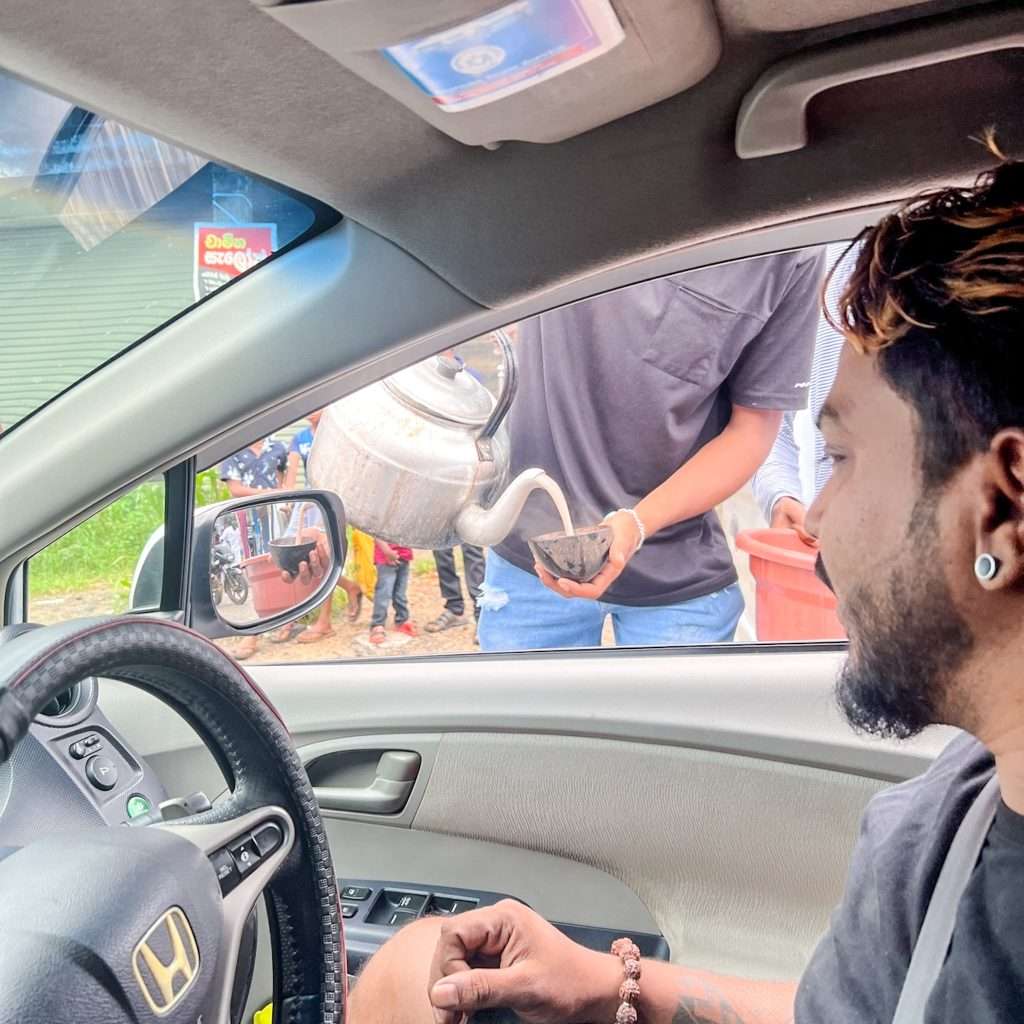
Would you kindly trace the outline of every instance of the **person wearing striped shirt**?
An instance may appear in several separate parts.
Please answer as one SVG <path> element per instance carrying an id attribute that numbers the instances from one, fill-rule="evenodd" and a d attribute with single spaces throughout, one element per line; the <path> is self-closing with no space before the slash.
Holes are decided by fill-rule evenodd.
<path id="1" fill-rule="evenodd" d="M 832 387 L 844 339 L 830 324 L 822 312 L 817 325 L 807 409 L 785 412 L 779 433 L 767 458 L 751 481 L 754 497 L 766 520 L 772 527 L 794 529 L 808 543 L 814 543 L 804 526 L 806 510 L 828 480 L 832 471 L 831 459 L 826 454 L 823 436 L 816 426 L 819 413 Z M 832 311 L 838 309 L 838 300 L 856 260 L 857 249 L 849 250 L 848 242 L 828 246 L 826 252 L 827 267 L 836 269 L 828 279 L 823 303 Z"/>

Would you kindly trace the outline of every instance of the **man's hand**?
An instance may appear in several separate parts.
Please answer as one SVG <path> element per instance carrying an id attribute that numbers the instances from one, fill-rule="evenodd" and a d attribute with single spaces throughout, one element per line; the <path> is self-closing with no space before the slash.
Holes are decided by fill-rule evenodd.
<path id="1" fill-rule="evenodd" d="M 529 908 L 513 900 L 505 900 L 495 906 L 462 914 L 443 923 L 430 972 L 429 997 L 437 1024 L 462 1024 L 465 1016 L 483 1009 L 502 1007 L 512 1009 L 529 1024 L 577 1024 L 581 1022 L 614 1021 L 623 974 L 621 962 L 615 957 L 594 952 L 576 944 Z"/>
<path id="2" fill-rule="evenodd" d="M 398 564 L 400 560 L 397 551 L 389 544 L 383 541 L 377 541 L 378 545 L 386 561 L 389 566 L 394 566 Z"/>
<path id="3" fill-rule="evenodd" d="M 817 546 L 814 538 L 805 528 L 806 509 L 803 503 L 792 497 L 787 496 L 779 499 L 772 508 L 771 523 L 771 528 L 788 529 L 794 529 L 802 541 L 811 546 Z"/>
<path id="4" fill-rule="evenodd" d="M 581 584 L 565 578 L 556 578 L 540 565 L 535 565 L 535 570 L 542 583 L 560 596 L 570 598 L 586 598 L 598 600 L 621 574 L 640 545 L 640 534 L 633 516 L 626 512 L 618 512 L 608 518 L 607 523 L 612 527 L 613 535 L 609 550 L 608 561 L 595 578 L 588 583 Z"/>
<path id="5" fill-rule="evenodd" d="M 297 575 L 281 570 L 281 578 L 284 583 L 291 584 L 297 579 L 304 585 L 309 585 L 313 579 L 321 579 L 331 567 L 333 563 L 330 546 L 324 531 L 311 527 L 300 529 L 297 538 L 298 542 L 316 541 L 316 547 L 310 551 L 308 560 L 304 560 L 300 563 Z"/>

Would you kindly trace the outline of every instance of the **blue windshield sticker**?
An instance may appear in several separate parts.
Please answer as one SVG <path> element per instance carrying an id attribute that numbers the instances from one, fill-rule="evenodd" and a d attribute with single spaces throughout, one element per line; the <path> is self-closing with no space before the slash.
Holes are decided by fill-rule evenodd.
<path id="1" fill-rule="evenodd" d="M 382 52 L 403 70 L 442 110 L 450 111 L 466 110 L 500 99 L 598 57 L 620 43 L 625 36 L 608 0 L 519 0 L 489 14 L 441 32 L 386 48 Z"/>

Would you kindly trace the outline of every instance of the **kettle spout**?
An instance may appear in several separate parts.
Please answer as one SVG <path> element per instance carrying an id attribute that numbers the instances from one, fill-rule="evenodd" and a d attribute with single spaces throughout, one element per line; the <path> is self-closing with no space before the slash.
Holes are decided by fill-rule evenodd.
<path id="1" fill-rule="evenodd" d="M 455 530 L 463 542 L 481 547 L 491 547 L 501 542 L 512 530 L 530 493 L 538 488 L 547 490 L 548 482 L 553 483 L 544 471 L 538 468 L 532 468 L 523 471 L 513 480 L 490 508 L 484 509 L 480 504 L 473 504 L 465 507 L 456 519 Z"/>

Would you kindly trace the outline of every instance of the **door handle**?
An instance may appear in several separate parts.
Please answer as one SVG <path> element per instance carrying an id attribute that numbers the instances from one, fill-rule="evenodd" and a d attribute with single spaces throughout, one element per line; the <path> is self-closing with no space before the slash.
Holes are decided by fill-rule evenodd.
<path id="1" fill-rule="evenodd" d="M 420 768 L 421 758 L 419 754 L 411 751 L 385 751 L 380 758 L 373 781 L 367 787 L 314 787 L 313 793 L 322 809 L 384 815 L 398 813 L 404 808 L 412 792 Z"/>
<path id="2" fill-rule="evenodd" d="M 808 145 L 807 110 L 814 96 L 836 86 L 991 52 L 1024 47 L 1024 36 L 1019 11 L 994 11 L 960 19 L 953 26 L 949 19 L 938 19 L 898 29 L 891 27 L 794 55 L 767 70 L 744 98 L 737 118 L 735 148 L 739 158 L 750 159 L 798 150 Z"/>

